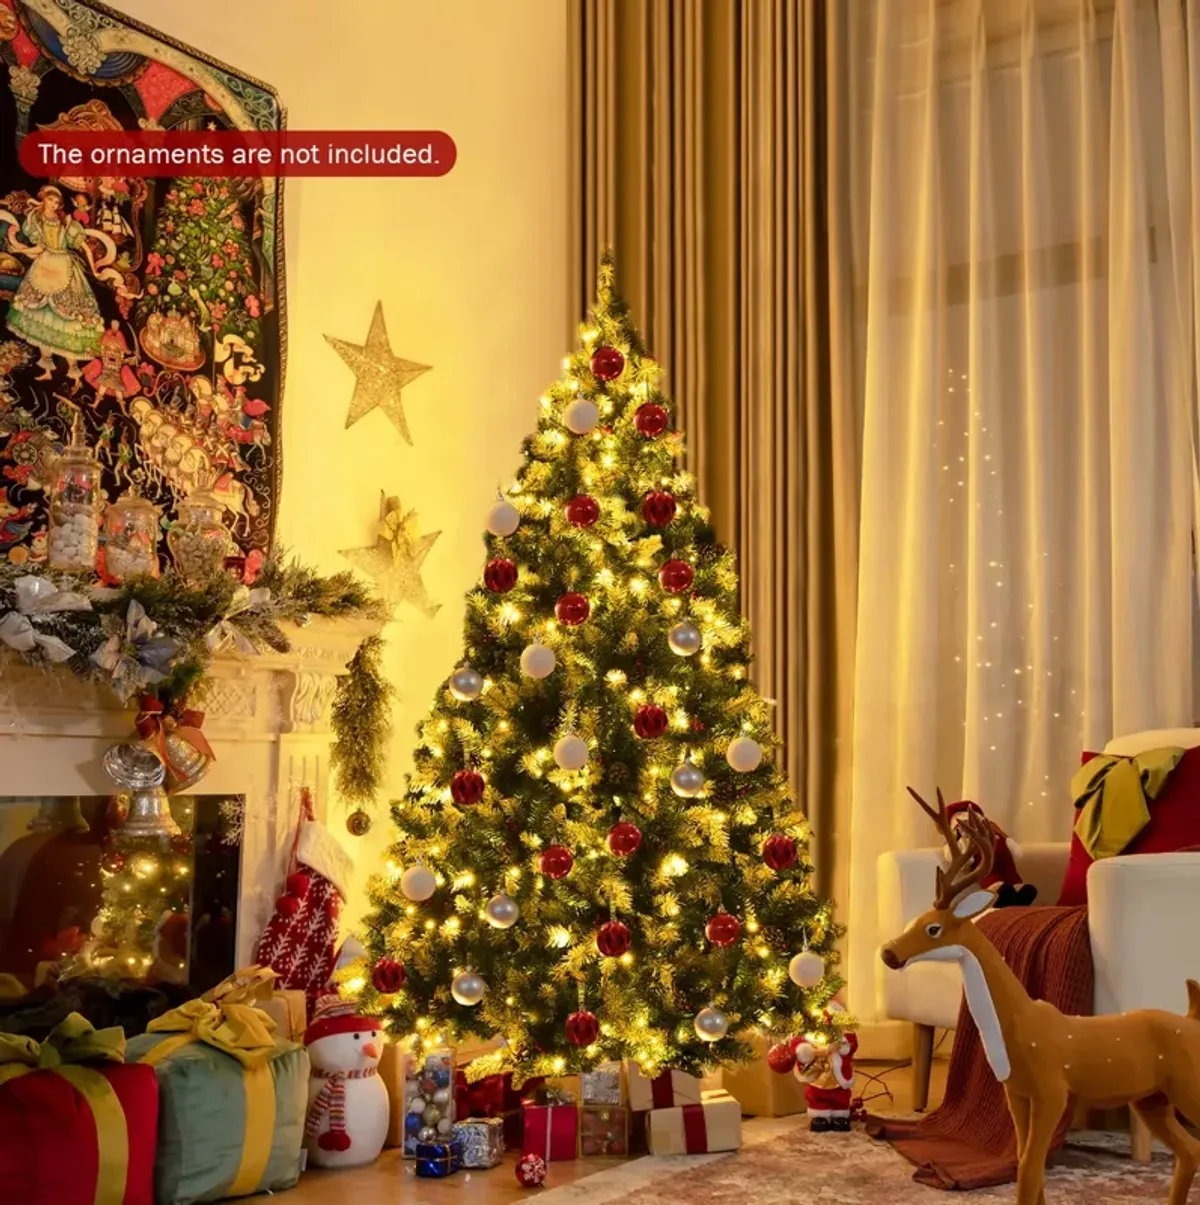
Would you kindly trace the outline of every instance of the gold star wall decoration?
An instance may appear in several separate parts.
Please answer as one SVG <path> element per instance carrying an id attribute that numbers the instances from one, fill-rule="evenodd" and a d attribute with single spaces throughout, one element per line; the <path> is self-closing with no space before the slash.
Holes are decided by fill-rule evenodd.
<path id="1" fill-rule="evenodd" d="M 345 424 L 349 428 L 374 409 L 379 408 L 385 413 L 409 445 L 413 443 L 402 406 L 401 389 L 431 368 L 393 355 L 389 342 L 381 302 L 377 302 L 366 342 L 360 346 L 325 334 L 325 338 L 355 375 L 356 382 Z"/>
<path id="2" fill-rule="evenodd" d="M 360 548 L 341 550 L 339 554 L 374 580 L 390 615 L 405 601 L 431 619 L 440 608 L 440 604 L 431 601 L 421 576 L 422 564 L 441 532 L 419 535 L 416 510 L 404 511 L 397 497 L 385 497 L 381 491 L 380 514 L 375 544 Z"/>

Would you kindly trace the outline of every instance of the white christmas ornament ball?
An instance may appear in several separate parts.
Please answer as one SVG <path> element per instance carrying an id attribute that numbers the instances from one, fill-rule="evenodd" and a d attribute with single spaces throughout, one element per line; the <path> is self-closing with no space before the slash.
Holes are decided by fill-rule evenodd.
<path id="1" fill-rule="evenodd" d="M 702 644 L 702 639 L 700 631 L 697 626 L 689 621 L 681 621 L 670 628 L 668 635 L 668 642 L 672 652 L 680 656 L 691 656 L 698 652 Z"/>
<path id="2" fill-rule="evenodd" d="M 825 965 L 821 956 L 811 951 L 805 950 L 793 957 L 789 964 L 789 975 L 792 981 L 800 987 L 809 988 L 814 987 L 821 983 L 825 975 Z"/>
<path id="3" fill-rule="evenodd" d="M 485 913 L 488 923 L 497 929 L 508 929 L 519 919 L 520 911 L 517 902 L 505 892 L 500 892 L 489 900 L 485 906 Z"/>
<path id="4" fill-rule="evenodd" d="M 553 753 L 554 760 L 560 769 L 574 771 L 582 769 L 588 759 L 588 747 L 585 741 L 575 735 L 568 735 L 559 739 L 554 746 Z"/>
<path id="5" fill-rule="evenodd" d="M 557 659 L 553 649 L 541 644 L 535 643 L 526 647 L 522 653 L 520 660 L 520 666 L 523 673 L 529 677 L 537 679 L 543 679 L 553 672 L 557 663 Z"/>
<path id="6" fill-rule="evenodd" d="M 429 899 L 434 893 L 436 889 L 436 879 L 432 871 L 423 865 L 417 864 L 406 869 L 401 877 L 401 891 L 406 898 L 414 902 L 422 902 Z"/>
<path id="7" fill-rule="evenodd" d="M 705 777 L 702 771 L 689 760 L 679 765 L 672 773 L 670 781 L 671 787 L 676 795 L 686 798 L 694 797 L 700 793 L 705 784 Z"/>
<path id="8" fill-rule="evenodd" d="M 465 664 L 454 671 L 449 680 L 449 689 L 452 696 L 459 701 L 472 701 L 478 698 L 483 688 L 483 677 L 469 665 Z"/>
<path id="9" fill-rule="evenodd" d="M 712 1042 L 718 1041 L 725 1036 L 728 1030 L 728 1018 L 722 1011 L 711 1006 L 702 1009 L 696 1016 L 694 1020 L 694 1028 L 698 1037 L 705 1041 Z"/>
<path id="10" fill-rule="evenodd" d="M 451 990 L 452 996 L 457 1003 L 466 1006 L 474 1006 L 482 1000 L 486 990 L 486 985 L 482 977 L 472 971 L 463 971 L 456 975 L 452 981 Z"/>
<path id="11" fill-rule="evenodd" d="M 568 430 L 575 434 L 580 435 L 588 434 L 596 427 L 599 417 L 599 412 L 595 403 L 586 399 L 577 399 L 566 407 L 563 414 L 563 421 Z"/>
<path id="12" fill-rule="evenodd" d="M 519 510 L 506 500 L 501 500 L 494 504 L 488 512 L 486 523 L 486 527 L 489 533 L 498 537 L 509 537 L 518 529 L 520 522 Z"/>
<path id="13" fill-rule="evenodd" d="M 436 1130 L 439 1135 L 445 1135 L 450 1133 L 453 1127 L 453 1121 L 448 1117 L 444 1117 L 437 1123 Z"/>
<path id="14" fill-rule="evenodd" d="M 746 773 L 754 771 L 761 764 L 763 753 L 762 749 L 758 742 L 748 737 L 740 736 L 731 741 L 727 749 L 726 756 L 729 765 L 736 771 Z"/>
<path id="15" fill-rule="evenodd" d="M 418 1095 L 410 1100 L 408 1106 L 408 1112 L 417 1115 L 423 1114 L 426 1104 L 424 1098 Z"/>

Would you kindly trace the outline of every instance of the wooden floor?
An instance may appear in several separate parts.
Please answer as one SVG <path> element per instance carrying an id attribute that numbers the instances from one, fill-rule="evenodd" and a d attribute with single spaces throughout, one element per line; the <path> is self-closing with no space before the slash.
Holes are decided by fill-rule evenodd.
<path id="1" fill-rule="evenodd" d="M 286 1194 L 288 1205 L 464 1205 L 497 1205 L 534 1199 L 517 1183 L 513 1169 L 519 1156 L 516 1152 L 509 1153 L 501 1165 L 485 1171 L 462 1171 L 440 1181 L 415 1177 L 412 1161 L 404 1161 L 396 1150 L 388 1150 L 370 1167 L 340 1172 L 314 1170 L 306 1173 L 297 1187 Z M 858 1068 L 864 1079 L 858 1087 L 872 1112 L 904 1114 L 911 1113 L 910 1068 L 889 1068 L 881 1064 L 859 1063 Z M 621 1161 L 603 1157 L 551 1163 L 549 1183 L 556 1188 L 612 1167 Z M 931 1089 L 931 1108 L 941 1101 L 948 1062 L 940 1057 L 934 1061 Z M 866 1079 L 867 1075 L 880 1076 L 894 1099 L 870 1098 L 882 1089 Z M 749 1118 L 744 1124 L 749 1135 L 758 1122 Z"/>

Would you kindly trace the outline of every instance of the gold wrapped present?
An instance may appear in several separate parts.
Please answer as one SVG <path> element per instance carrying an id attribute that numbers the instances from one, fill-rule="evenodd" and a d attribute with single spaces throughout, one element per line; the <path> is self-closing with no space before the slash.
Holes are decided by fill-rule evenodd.
<path id="1" fill-rule="evenodd" d="M 741 1145 L 741 1105 L 726 1092 L 707 1092 L 700 1103 L 652 1110 L 646 1117 L 649 1152 L 654 1155 L 699 1154 L 738 1150 Z"/>

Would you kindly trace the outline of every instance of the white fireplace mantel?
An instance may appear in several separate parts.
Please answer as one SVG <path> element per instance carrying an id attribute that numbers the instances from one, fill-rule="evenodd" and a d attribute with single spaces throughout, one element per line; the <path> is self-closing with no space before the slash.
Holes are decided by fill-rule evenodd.
<path id="1" fill-rule="evenodd" d="M 295 826 L 300 788 L 311 787 L 320 813 L 324 811 L 331 737 L 330 714 L 338 676 L 343 675 L 360 642 L 380 628 L 376 621 L 314 619 L 304 626 L 281 624 L 293 648 L 287 653 L 266 652 L 246 659 L 232 654 L 216 656 L 204 695 L 190 703 L 205 713 L 204 729 L 217 759 L 194 793 L 239 795 L 245 798 L 237 940 L 238 965 L 246 965 L 280 888 Z M 113 743 L 133 737 L 133 713 L 104 685 L 83 682 L 66 671 L 48 672 L 28 665 L 6 651 L 0 653 L 0 797 L 112 795 L 116 789 L 102 767 L 103 754 Z"/>

